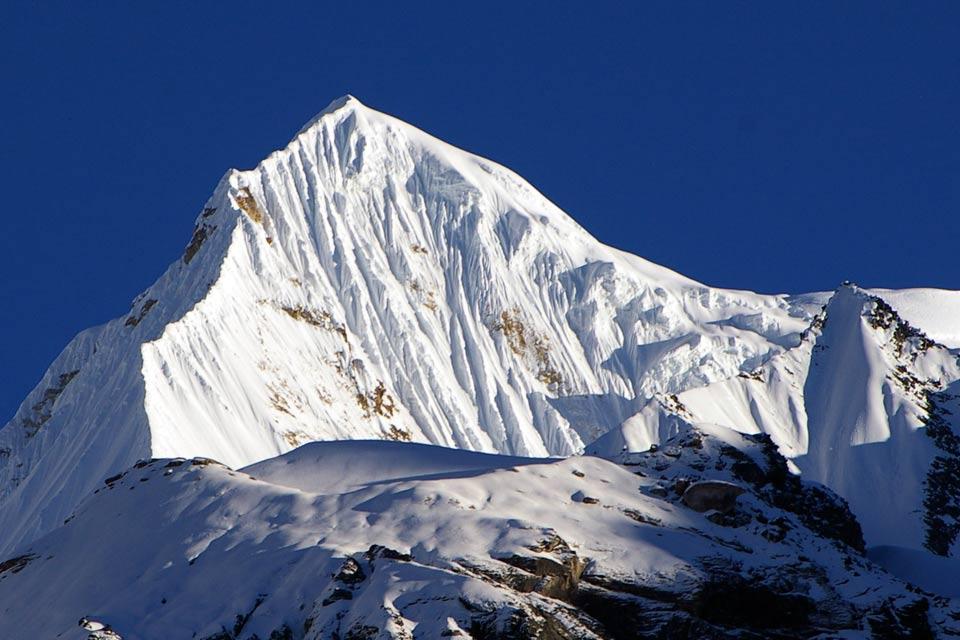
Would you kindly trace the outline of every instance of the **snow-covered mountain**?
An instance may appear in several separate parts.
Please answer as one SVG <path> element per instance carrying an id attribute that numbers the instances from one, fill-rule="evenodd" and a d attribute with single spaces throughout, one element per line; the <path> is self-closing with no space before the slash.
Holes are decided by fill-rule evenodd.
<path id="1" fill-rule="evenodd" d="M 14 523 L 0 535 L 0 550 L 57 526 L 99 481 L 142 458 L 203 455 L 236 467 L 282 453 L 310 440 L 385 438 L 520 455 L 569 455 L 620 423 L 657 392 L 674 393 L 754 369 L 787 346 L 795 345 L 817 309 L 809 300 L 709 288 L 643 260 L 600 244 L 526 182 L 505 168 L 455 148 L 348 97 L 332 103 L 290 142 L 251 171 L 229 171 L 203 208 L 183 257 L 135 301 L 129 315 L 81 334 L 65 350 L 0 435 L 0 521 Z"/>
<path id="2" fill-rule="evenodd" d="M 0 636 L 8 640 L 105 638 L 290 639 L 498 639 L 583 640 L 653 638 L 910 638 L 958 636 L 960 604 L 907 587 L 859 554 L 860 528 L 841 500 L 790 475 L 772 444 L 721 429 L 687 430 L 658 452 L 631 456 L 625 466 L 593 457 L 538 460 L 489 455 L 409 443 L 349 442 L 308 444 L 286 455 L 236 472 L 206 459 L 145 461 L 105 481 L 61 527 L 0 566 Z"/>
<path id="3" fill-rule="evenodd" d="M 960 402 L 960 361 L 956 351 L 939 344 L 903 319 L 884 299 L 851 285 L 840 286 L 803 336 L 800 345 L 775 356 L 752 372 L 743 372 L 732 378 L 651 401 L 649 405 L 589 448 L 597 453 L 642 449 L 670 434 L 677 418 L 685 422 L 719 424 L 744 433 L 767 433 L 805 478 L 824 483 L 846 498 L 863 526 L 869 544 L 928 549 L 940 555 L 958 555 L 960 527 Z"/>
<path id="4" fill-rule="evenodd" d="M 99 615 L 126 638 L 473 638 L 792 637 L 960 633 L 954 589 L 935 579 L 960 553 L 960 291 L 866 290 L 847 284 L 831 294 L 769 295 L 712 288 L 599 243 L 516 174 L 346 97 L 334 102 L 253 171 L 228 171 L 202 210 L 182 257 L 134 302 L 130 314 L 80 334 L 64 350 L 0 435 L 0 637 L 71 637 L 84 631 L 111 638 Z M 920 586 L 907 586 L 865 558 L 872 557 Z M 738 585 L 739 600 L 720 599 L 720 584 Z M 55 612 L 40 620 L 29 607 Z"/>

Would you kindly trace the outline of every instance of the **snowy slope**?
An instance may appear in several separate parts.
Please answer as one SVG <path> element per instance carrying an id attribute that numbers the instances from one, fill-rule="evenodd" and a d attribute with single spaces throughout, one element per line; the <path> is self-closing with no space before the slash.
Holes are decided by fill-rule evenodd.
<path id="1" fill-rule="evenodd" d="M 797 341 L 812 316 L 809 300 L 709 288 L 648 262 L 600 244 L 526 182 L 503 167 L 460 150 L 348 97 L 333 102 L 290 142 L 251 171 L 229 171 L 202 210 L 183 257 L 135 301 L 129 315 L 82 334 L 68 346 L 0 435 L 0 551 L 54 528 L 101 478 L 146 457 L 209 456 L 236 467 L 273 456 L 307 441 L 366 438 L 419 441 L 467 449 L 527 456 L 570 455 L 621 423 L 655 394 L 683 391 L 754 368 Z"/>
<path id="2" fill-rule="evenodd" d="M 160 460 L 142 463 L 108 480 L 60 527 L 0 566 L 0 638 L 86 638 L 80 619 L 102 639 L 106 625 L 123 640 L 273 638 L 520 639 L 806 637 L 923 637 L 924 632 L 956 637 L 958 605 L 915 590 L 885 574 L 840 538 L 856 543 L 859 530 L 839 499 L 790 477 L 772 446 L 720 430 L 687 430 L 660 453 L 631 457 L 625 466 L 590 456 L 517 464 L 511 459 L 401 443 L 313 443 L 277 459 L 238 472 L 207 460 Z M 739 493 L 726 508 L 705 510 L 686 506 L 700 479 L 711 479 Z M 298 469 L 294 479 L 317 492 L 290 487 L 289 466 Z M 404 477 L 428 460 L 428 477 Z M 650 476 L 667 461 L 670 470 L 661 481 Z M 361 468 L 336 494 L 355 461 Z M 369 484 L 355 481 L 373 468 L 377 470 Z"/>
<path id="3" fill-rule="evenodd" d="M 903 319 L 921 330 L 930 338 L 950 348 L 960 348 L 960 291 L 925 288 L 900 290 L 872 289 L 871 293 L 882 298 L 894 307 Z"/>
<path id="4" fill-rule="evenodd" d="M 901 547 L 879 546 L 869 549 L 868 554 L 869 558 L 891 573 L 900 577 L 926 590 L 952 598 L 960 598 L 960 558 L 948 558 L 933 554 L 928 551 Z"/>
<path id="5" fill-rule="evenodd" d="M 416 443 L 398 443 L 387 441 L 351 441 L 308 443 L 286 454 L 248 466 L 244 471 L 258 478 L 267 480 L 271 483 L 322 495 L 335 495 L 348 492 L 371 484 L 421 479 L 467 477 L 492 470 L 529 464 L 544 464 L 547 460 L 535 458 L 524 458 L 444 448 Z"/>
<path id="6" fill-rule="evenodd" d="M 960 428 L 952 412 L 960 385 L 952 385 L 960 376 L 957 354 L 930 339 L 905 321 L 882 299 L 851 285 L 838 289 L 797 347 L 774 357 L 755 371 L 655 401 L 591 448 L 598 451 L 640 450 L 668 434 L 675 420 L 721 425 L 747 433 L 768 433 L 806 478 L 826 484 L 847 499 L 864 528 L 868 544 L 920 548 L 924 546 L 945 555 L 957 553 L 956 532 L 946 543 L 936 533 L 958 528 L 945 505 L 960 500 L 960 485 L 950 472 L 942 473 L 941 487 L 930 485 L 936 459 L 949 468 L 959 456 Z"/>

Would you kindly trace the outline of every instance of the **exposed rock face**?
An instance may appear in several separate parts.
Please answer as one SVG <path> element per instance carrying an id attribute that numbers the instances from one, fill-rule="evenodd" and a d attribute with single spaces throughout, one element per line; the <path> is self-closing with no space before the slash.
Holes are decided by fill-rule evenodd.
<path id="1" fill-rule="evenodd" d="M 716 511 L 726 514 L 734 510 L 737 497 L 746 491 L 741 487 L 735 484 L 722 481 L 708 480 L 693 483 L 686 488 L 682 495 L 682 500 L 685 505 L 699 512 Z"/>
<path id="2" fill-rule="evenodd" d="M 923 518 L 925 529 L 924 546 L 932 552 L 942 556 L 960 556 L 960 426 L 956 422 L 960 412 L 960 383 L 956 383 L 945 391 L 938 393 L 928 393 L 926 433 L 938 449 L 931 463 L 924 483 Z"/>
<path id="3" fill-rule="evenodd" d="M 686 492 L 700 483 L 728 499 L 742 494 L 744 488 L 749 488 L 754 496 L 768 505 L 789 513 L 806 527 L 825 539 L 838 541 L 860 553 L 864 550 L 863 536 L 859 523 L 843 499 L 821 485 L 805 482 L 788 470 L 787 462 L 767 435 L 746 435 L 717 427 L 681 425 L 677 435 L 647 452 L 622 454 L 615 458 L 644 476 L 659 479 L 645 491 L 652 495 L 686 503 Z M 769 519 L 762 514 L 751 514 L 735 500 L 727 509 L 718 509 L 710 518 L 718 524 L 740 527 L 749 524 L 762 527 L 761 535 L 767 539 L 782 539 L 792 525 L 783 518 Z"/>

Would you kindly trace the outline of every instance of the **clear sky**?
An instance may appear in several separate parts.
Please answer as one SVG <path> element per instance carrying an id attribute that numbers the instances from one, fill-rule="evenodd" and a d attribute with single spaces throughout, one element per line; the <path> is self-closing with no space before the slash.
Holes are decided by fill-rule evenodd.
<path id="1" fill-rule="evenodd" d="M 188 2 L 141 3 L 119 2 L 5 2 L 0 3 L 0 169 L 3 232 L 0 239 L 0 425 L 76 331 L 126 313 L 131 300 L 181 254 L 202 204 L 228 167 L 251 168 L 335 97 L 347 93 L 451 142 L 514 168 L 602 240 L 713 285 L 775 292 L 831 289 L 846 278 L 867 286 L 960 288 L 960 3 L 740 3 L 510 3 Z"/>

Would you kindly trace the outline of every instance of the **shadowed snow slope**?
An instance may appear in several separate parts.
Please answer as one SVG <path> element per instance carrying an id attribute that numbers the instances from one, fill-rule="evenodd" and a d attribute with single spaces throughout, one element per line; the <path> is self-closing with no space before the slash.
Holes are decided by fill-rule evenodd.
<path id="1" fill-rule="evenodd" d="M 308 443 L 289 453 L 244 468 L 243 472 L 268 482 L 318 494 L 334 495 L 372 484 L 403 480 L 428 479 L 434 477 L 466 477 L 498 469 L 507 469 L 520 465 L 548 462 L 543 459 L 515 457 L 444 448 L 414 443 L 352 440 L 350 441 Z"/>
<path id="2" fill-rule="evenodd" d="M 943 557 L 931 554 L 927 551 L 900 547 L 881 546 L 868 549 L 868 557 L 890 572 L 926 590 L 953 598 L 960 598 L 960 559 Z"/>
<path id="3" fill-rule="evenodd" d="M 774 447 L 716 428 L 708 433 L 689 430 L 665 448 L 672 455 L 633 456 L 625 467 L 599 458 L 578 457 L 500 468 L 491 457 L 417 445 L 369 443 L 311 445 L 252 469 L 262 473 L 257 479 L 205 459 L 146 461 L 105 482 L 58 528 L 0 566 L 0 637 L 10 640 L 87 637 L 76 621 L 84 617 L 129 639 L 339 638 L 610 639 L 632 638 L 861 637 L 872 631 L 878 637 L 926 637 L 924 633 L 948 634 L 953 603 L 916 593 L 866 560 L 839 535 L 850 524 L 850 543 L 857 544 L 859 530 L 839 499 L 789 476 Z M 742 492 L 728 511 L 699 513 L 683 505 L 682 486 L 703 477 L 702 467 Z M 263 480 L 284 474 L 284 465 L 296 466 L 300 477 L 327 487 L 345 469 L 371 470 L 376 480 L 366 485 L 350 480 L 350 490 L 338 496 L 304 491 Z M 427 460 L 432 478 L 387 480 L 410 474 Z M 668 480 L 647 477 L 666 460 L 672 465 Z"/>
<path id="4" fill-rule="evenodd" d="M 81 334 L 66 348 L 0 435 L 0 549 L 8 549 L 56 526 L 100 478 L 147 457 L 203 455 L 237 467 L 277 455 L 307 441 L 364 438 L 410 440 L 472 450 L 531 456 L 573 454 L 632 414 L 653 394 L 678 392 L 749 370 L 796 341 L 811 317 L 804 300 L 709 288 L 649 262 L 602 245 L 522 179 L 504 167 L 464 152 L 348 97 L 334 102 L 290 142 L 251 171 L 229 171 L 201 212 L 183 257 L 135 301 L 129 315 Z"/>

